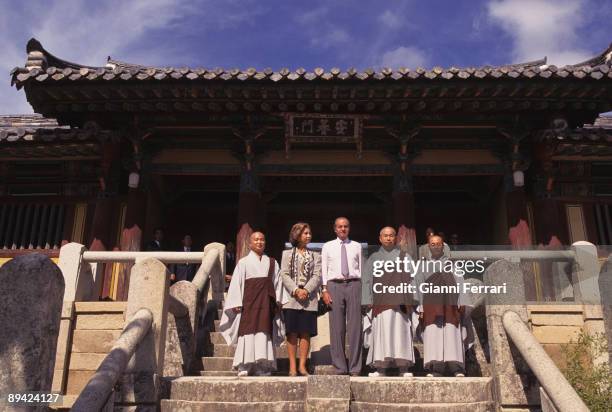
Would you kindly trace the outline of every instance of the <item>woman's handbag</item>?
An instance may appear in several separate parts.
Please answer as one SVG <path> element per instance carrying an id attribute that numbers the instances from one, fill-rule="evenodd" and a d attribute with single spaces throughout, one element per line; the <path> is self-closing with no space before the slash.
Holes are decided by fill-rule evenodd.
<path id="1" fill-rule="evenodd" d="M 321 316 L 327 313 L 331 308 L 327 305 L 325 303 L 323 299 L 323 298 L 320 297 L 318 301 L 318 305 L 317 316 Z"/>

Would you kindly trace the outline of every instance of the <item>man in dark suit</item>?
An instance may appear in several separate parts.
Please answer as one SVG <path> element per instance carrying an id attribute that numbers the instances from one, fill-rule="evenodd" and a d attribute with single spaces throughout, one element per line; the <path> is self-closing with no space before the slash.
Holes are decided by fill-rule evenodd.
<path id="1" fill-rule="evenodd" d="M 197 271 L 199 265 L 192 263 L 179 263 L 171 265 L 170 269 L 172 273 L 171 279 L 174 283 L 183 280 L 192 281 Z M 192 247 L 192 239 L 190 235 L 185 235 L 182 240 L 182 248 L 178 249 L 178 251 L 186 252 L 190 252 Z"/>
<path id="2" fill-rule="evenodd" d="M 226 243 L 226 254 L 225 258 L 226 266 L 226 271 L 225 280 L 229 285 L 236 263 L 236 257 L 234 244 L 231 241 Z"/>
<path id="3" fill-rule="evenodd" d="M 163 232 L 161 228 L 156 228 L 154 231 L 154 239 L 147 243 L 145 247 L 146 252 L 147 251 L 162 251 L 164 250 L 163 243 Z"/>

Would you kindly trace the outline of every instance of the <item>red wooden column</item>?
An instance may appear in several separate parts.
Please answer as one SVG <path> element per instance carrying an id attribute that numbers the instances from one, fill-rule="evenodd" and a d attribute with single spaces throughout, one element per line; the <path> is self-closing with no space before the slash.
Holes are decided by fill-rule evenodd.
<path id="1" fill-rule="evenodd" d="M 242 171 L 241 178 L 238 208 L 237 224 L 238 230 L 236 238 L 236 261 L 249 254 L 249 238 L 253 231 L 259 229 L 264 220 L 264 209 L 259 188 L 256 173 L 251 169 L 246 169 Z"/>
<path id="2" fill-rule="evenodd" d="M 134 188 L 130 187 L 128 193 L 125 220 L 120 239 L 120 250 L 125 251 L 141 251 L 143 231 L 145 222 L 147 198 L 145 192 L 139 188 Z M 130 276 L 132 264 L 122 264 L 117 281 L 117 289 L 116 300 L 127 300 Z"/>
<path id="3" fill-rule="evenodd" d="M 242 166 L 240 180 L 240 186 L 237 223 L 238 230 L 236 238 L 236 261 L 245 256 L 249 253 L 249 238 L 253 231 L 261 228 L 265 218 L 264 203 L 262 200 L 259 188 L 258 176 L 256 171 L 254 146 L 255 142 L 265 131 L 265 127 L 260 127 L 257 119 L 248 116 L 236 127 L 232 129 L 233 134 L 244 142 L 245 151 L 242 157 Z"/>
<path id="4" fill-rule="evenodd" d="M 116 177 L 118 173 L 120 150 L 119 143 L 110 141 L 103 144 L 103 156 L 101 162 L 101 172 L 99 177 L 100 185 L 100 190 L 97 197 L 89 240 L 89 250 L 107 250 L 112 247 L 113 231 L 113 227 L 112 223 L 117 211 L 117 181 Z"/>
<path id="5" fill-rule="evenodd" d="M 393 160 L 394 166 L 394 175 L 392 201 L 393 218 L 394 224 L 397 228 L 397 241 L 401 248 L 407 252 L 415 259 L 417 258 L 417 250 L 415 226 L 415 206 L 412 183 L 411 161 L 416 155 L 414 148 L 409 144 L 420 131 L 420 126 L 404 116 L 397 124 L 391 124 L 386 127 L 387 133 L 396 138 L 400 144 L 399 152 L 396 159 Z"/>
<path id="6" fill-rule="evenodd" d="M 555 142 L 542 141 L 535 144 L 535 155 L 538 160 L 538 174 L 535 194 L 534 207 L 534 214 L 536 237 L 537 244 L 548 245 L 558 245 L 568 241 L 567 230 L 567 222 L 560 203 L 554 199 L 555 195 L 554 188 L 555 179 L 552 158 L 555 147 Z"/>
<path id="7" fill-rule="evenodd" d="M 112 141 L 103 142 L 103 153 L 99 177 L 100 187 L 94 210 L 90 235 L 89 250 L 100 251 L 110 250 L 116 245 L 113 245 L 115 222 L 118 210 L 117 191 L 118 179 L 120 163 L 120 147 L 118 142 Z M 105 298 L 110 296 L 111 290 L 112 264 L 106 264 L 104 270 L 100 297 Z"/>

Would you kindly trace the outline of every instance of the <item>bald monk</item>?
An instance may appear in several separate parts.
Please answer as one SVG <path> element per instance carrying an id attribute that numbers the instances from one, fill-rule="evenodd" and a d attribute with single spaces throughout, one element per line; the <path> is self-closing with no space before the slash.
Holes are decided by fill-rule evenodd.
<path id="1" fill-rule="evenodd" d="M 389 286 L 397 286 L 403 282 L 410 283 L 411 279 L 410 273 L 404 272 L 398 273 L 394 271 L 386 272 L 380 276 L 374 276 L 375 261 L 378 268 L 382 266 L 381 262 L 403 260 L 405 256 L 412 260 L 396 246 L 396 230 L 391 227 L 383 227 L 379 233 L 380 248 L 368 258 L 363 279 L 362 305 L 366 305 L 369 310 L 364 321 L 364 346 L 369 347 L 366 364 L 377 370 L 369 374 L 370 377 L 386 376 L 388 368 L 395 367 L 399 369 L 400 376 L 409 377 L 414 375 L 407 370 L 414 365 L 414 354 L 410 316 L 412 312 L 413 303 L 412 294 L 393 294 L 377 293 L 371 289 L 374 282 Z"/>
<path id="2" fill-rule="evenodd" d="M 249 239 L 250 253 L 239 261 L 235 267 L 229 287 L 219 328 L 228 345 L 237 345 L 233 361 L 233 368 L 237 369 L 239 377 L 251 374 L 259 376 L 270 376 L 272 371 L 276 371 L 276 361 L 274 349 L 274 344 L 283 340 L 282 324 L 280 324 L 278 307 L 280 289 L 279 266 L 275 260 L 264 254 L 265 244 L 265 235 L 260 232 L 253 232 Z"/>
<path id="3" fill-rule="evenodd" d="M 420 270 L 416 277 L 417 293 L 420 304 L 417 309 L 420 314 L 420 321 L 423 326 L 424 366 L 428 376 L 443 376 L 446 372 L 457 377 L 465 377 L 464 345 L 462 333 L 463 316 L 467 302 L 467 296 L 461 292 L 463 281 L 463 276 L 457 276 L 453 273 L 439 270 L 449 259 L 443 239 L 439 236 L 435 235 L 429 237 L 429 245 L 427 253 L 427 260 L 441 262 L 437 267 L 430 264 L 427 270 Z M 439 286 L 449 286 L 458 285 L 459 293 L 436 294 L 432 293 L 421 293 L 420 285 L 424 283 Z"/>

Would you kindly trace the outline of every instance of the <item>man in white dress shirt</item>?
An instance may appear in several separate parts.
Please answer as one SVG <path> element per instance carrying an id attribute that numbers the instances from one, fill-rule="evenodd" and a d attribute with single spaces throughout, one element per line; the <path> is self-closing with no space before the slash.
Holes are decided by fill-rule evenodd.
<path id="1" fill-rule="evenodd" d="M 331 309 L 329 313 L 330 321 L 330 338 L 332 363 L 338 374 L 350 374 L 355 377 L 360 374 L 362 363 L 362 327 L 361 304 L 361 274 L 362 260 L 361 245 L 357 242 L 349 240 L 350 223 L 346 217 L 338 217 L 334 223 L 334 231 L 338 238 L 324 244 L 321 254 L 322 262 L 322 297 L 324 301 Z M 348 362 L 345 352 L 345 335 L 347 335 L 349 347 Z"/>

